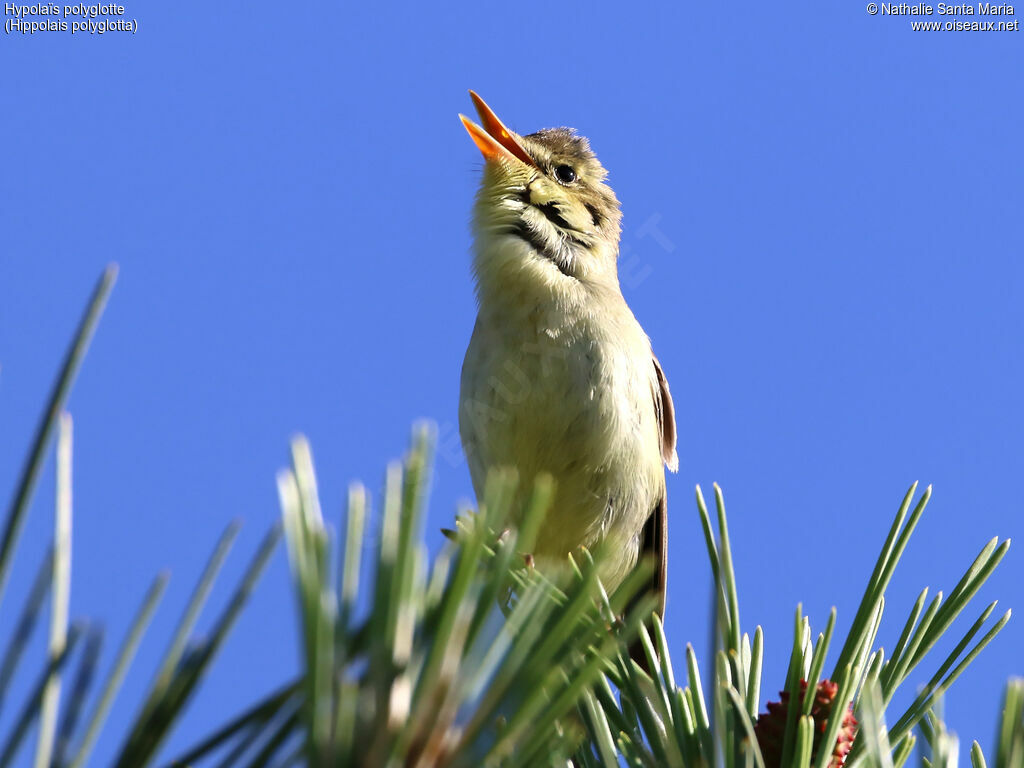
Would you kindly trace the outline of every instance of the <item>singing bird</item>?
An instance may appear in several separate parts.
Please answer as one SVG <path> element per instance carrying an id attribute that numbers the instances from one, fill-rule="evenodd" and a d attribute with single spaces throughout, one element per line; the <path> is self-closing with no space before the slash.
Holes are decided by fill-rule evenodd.
<path id="1" fill-rule="evenodd" d="M 491 468 L 514 467 L 527 487 L 538 473 L 547 472 L 556 480 L 556 496 L 531 553 L 539 564 L 561 562 L 579 546 L 605 547 L 600 574 L 608 590 L 614 589 L 645 555 L 657 563 L 650 589 L 660 597 L 660 614 L 664 611 L 667 548 L 666 469 L 677 470 L 675 414 L 668 384 L 648 338 L 622 296 L 617 273 L 621 219 L 620 203 L 606 181 L 607 174 L 585 139 L 569 128 L 546 129 L 527 135 L 514 134 L 472 90 L 481 125 L 460 114 L 460 118 L 486 162 L 473 214 L 473 267 L 479 311 L 461 372 L 460 433 L 477 498 L 482 498 L 487 473 Z"/>

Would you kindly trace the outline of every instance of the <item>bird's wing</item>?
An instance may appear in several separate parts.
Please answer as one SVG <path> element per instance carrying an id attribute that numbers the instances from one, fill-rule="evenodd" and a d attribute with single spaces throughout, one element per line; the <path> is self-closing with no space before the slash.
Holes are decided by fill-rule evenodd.
<path id="1" fill-rule="evenodd" d="M 655 562 L 655 571 L 653 577 L 653 590 L 659 598 L 659 615 L 664 615 L 667 577 L 667 546 L 668 528 L 666 495 L 662 486 L 662 494 L 644 527 L 641 538 L 641 555 L 653 555 Z M 669 470 L 675 472 L 678 468 L 678 457 L 676 447 L 677 437 L 674 407 L 666 377 L 657 358 L 652 356 L 656 377 L 656 387 L 653 394 L 660 435 L 662 458 Z"/>
<path id="2" fill-rule="evenodd" d="M 667 546 L 668 528 L 666 495 L 662 486 L 662 492 L 656 503 L 641 532 L 640 557 L 650 557 L 654 559 L 655 568 L 649 589 L 659 598 L 658 614 L 664 616 L 667 580 Z M 667 381 L 658 360 L 654 356 L 653 361 L 656 377 L 656 385 L 653 389 L 653 395 L 660 435 L 662 457 L 669 470 L 676 471 L 678 466 L 676 427 L 674 408 Z"/>
<path id="3" fill-rule="evenodd" d="M 653 356 L 653 362 L 656 374 L 657 387 L 654 392 L 655 407 L 660 431 L 662 456 L 667 468 L 673 472 L 678 470 L 678 457 L 676 449 L 677 437 L 674 407 L 668 383 L 658 359 Z"/>
<path id="4" fill-rule="evenodd" d="M 667 591 L 667 542 L 668 534 L 667 499 L 664 486 L 660 495 L 640 534 L 640 559 L 653 558 L 654 570 L 648 588 L 640 592 L 636 599 L 640 599 L 647 594 L 653 593 L 658 598 L 657 611 L 659 616 L 664 617 Z M 655 373 L 655 378 L 652 393 L 659 430 L 662 458 L 668 469 L 674 472 L 678 470 L 677 437 L 674 407 L 666 377 L 657 358 L 652 356 Z M 646 670 L 648 666 L 643 646 L 638 640 L 630 646 L 630 656 Z"/>

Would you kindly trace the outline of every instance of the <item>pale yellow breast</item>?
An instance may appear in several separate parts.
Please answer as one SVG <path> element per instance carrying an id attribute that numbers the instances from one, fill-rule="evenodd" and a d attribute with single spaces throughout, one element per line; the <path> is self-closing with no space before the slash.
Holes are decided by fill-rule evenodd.
<path id="1" fill-rule="evenodd" d="M 616 555 L 603 574 L 609 587 L 619 582 L 636 562 L 639 531 L 664 491 L 664 477 L 652 391 L 653 364 L 648 340 L 622 300 L 587 306 L 585 302 L 528 302 L 509 297 L 505 306 L 483 306 L 463 366 L 460 402 L 460 427 L 476 492 L 480 496 L 489 467 L 515 466 L 527 487 L 538 472 L 552 473 L 558 485 L 555 502 L 538 540 L 536 557 L 560 561 L 579 545 L 592 546 L 607 537 Z"/>

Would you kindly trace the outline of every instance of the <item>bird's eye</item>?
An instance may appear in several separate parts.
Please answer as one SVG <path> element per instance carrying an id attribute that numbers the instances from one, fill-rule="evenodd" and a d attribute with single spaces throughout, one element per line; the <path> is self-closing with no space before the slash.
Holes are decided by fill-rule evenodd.
<path id="1" fill-rule="evenodd" d="M 556 179 L 563 184 L 571 184 L 577 180 L 577 175 L 574 169 L 568 165 L 559 165 L 554 171 Z"/>

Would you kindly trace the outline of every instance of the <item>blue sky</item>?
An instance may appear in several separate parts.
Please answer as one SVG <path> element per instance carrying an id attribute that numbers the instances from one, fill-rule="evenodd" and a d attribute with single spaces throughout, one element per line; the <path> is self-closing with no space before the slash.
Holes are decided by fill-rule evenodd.
<path id="1" fill-rule="evenodd" d="M 765 696 L 783 685 L 794 606 L 801 600 L 820 629 L 834 604 L 845 633 L 899 500 L 912 480 L 934 484 L 934 498 L 893 581 L 881 642 L 889 649 L 920 588 L 949 590 L 990 536 L 1021 536 L 1024 237 L 1022 33 L 912 32 L 907 17 L 869 16 L 862 4 L 545 5 L 248 4 L 245 8 L 184 2 L 125 5 L 138 34 L 4 36 L 0 176 L 0 489 L 11 489 L 47 389 L 93 280 L 109 260 L 121 263 L 119 284 L 70 403 L 76 427 L 73 615 L 101 617 L 109 629 L 106 662 L 156 570 L 171 567 L 172 584 L 112 716 L 115 726 L 131 716 L 216 536 L 236 516 L 247 522 L 218 592 L 222 598 L 277 513 L 274 471 L 287 461 L 288 438 L 300 430 L 312 440 L 325 509 L 337 519 L 351 478 L 379 488 L 385 462 L 403 452 L 414 419 L 434 418 L 442 432 L 428 530 L 431 544 L 471 488 L 456 436 L 458 374 L 476 311 L 468 266 L 468 217 L 482 162 L 455 115 L 472 110 L 466 88 L 478 90 L 513 129 L 570 125 L 589 136 L 624 207 L 623 291 L 650 335 L 673 389 L 679 425 L 680 472 L 669 479 L 671 564 L 667 629 L 677 656 L 689 640 L 705 656 L 709 575 L 693 499 L 694 484 L 721 483 L 730 513 L 744 627 L 766 630 Z M 280 551 L 164 757 L 291 675 L 297 666 L 296 634 L 284 553 Z M 955 687 L 946 707 L 950 724 L 964 739 L 991 745 L 1001 688 L 1010 674 L 1021 675 L 1024 632 L 1017 618 Z M 51 532 L 52 465 L 43 478 L 5 598 L 1 644 Z M 1024 564 L 1014 548 L 978 599 L 1024 609 Z M 103 734 L 96 756 L 108 758 L 120 744 L 116 726 Z M 915 676 L 922 684 L 942 659 L 932 658 Z"/>

